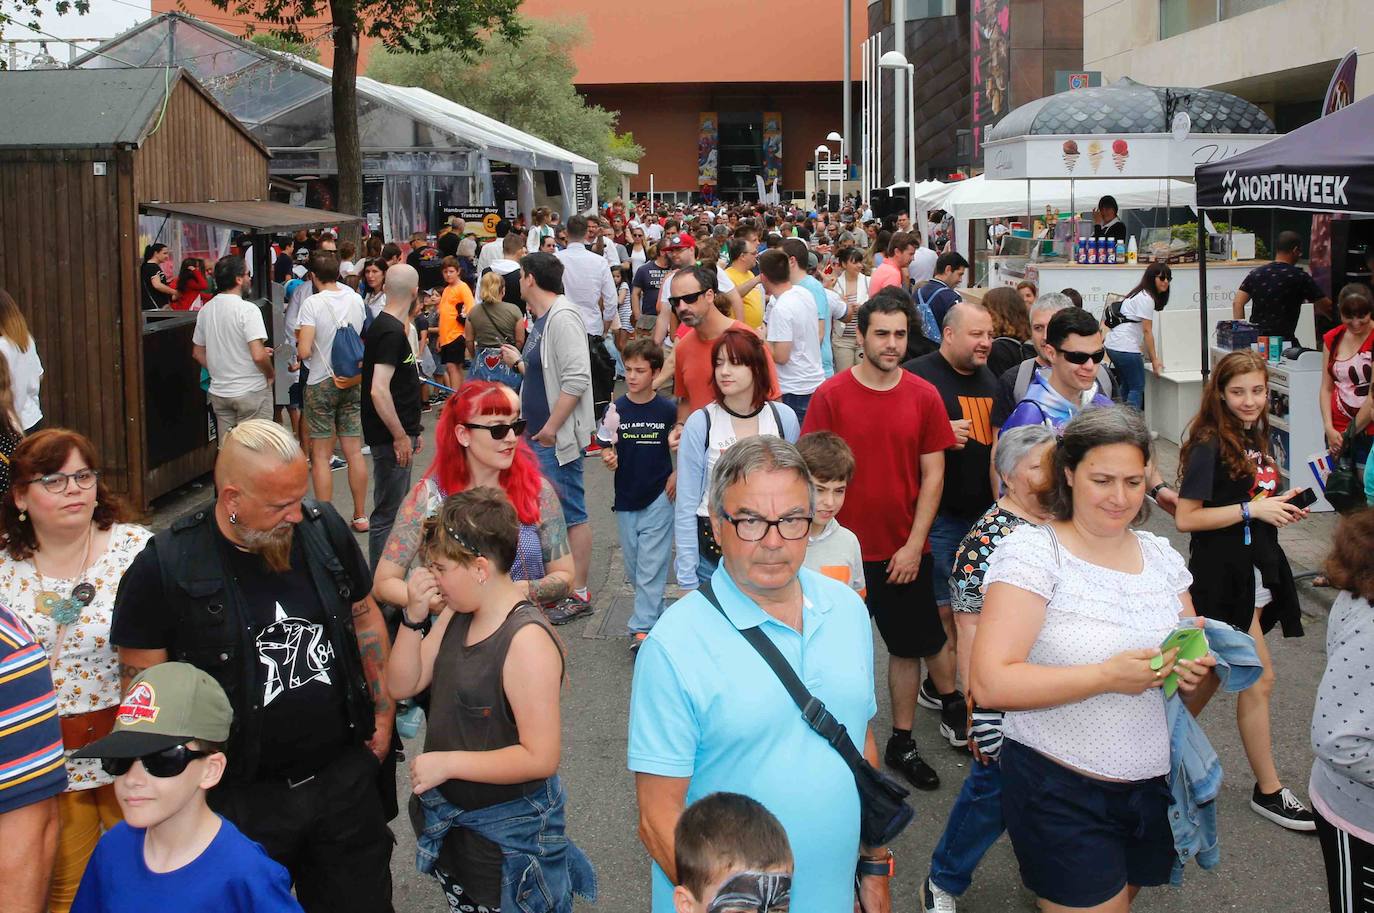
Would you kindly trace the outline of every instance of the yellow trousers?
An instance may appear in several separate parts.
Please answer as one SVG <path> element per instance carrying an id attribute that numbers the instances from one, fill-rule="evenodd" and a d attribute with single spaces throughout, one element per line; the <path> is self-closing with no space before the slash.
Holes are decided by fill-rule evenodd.
<path id="1" fill-rule="evenodd" d="M 87 864 L 102 833 L 123 819 L 112 784 L 91 789 L 66 791 L 57 797 L 60 823 L 59 838 L 49 898 L 49 913 L 69 913 Z"/>

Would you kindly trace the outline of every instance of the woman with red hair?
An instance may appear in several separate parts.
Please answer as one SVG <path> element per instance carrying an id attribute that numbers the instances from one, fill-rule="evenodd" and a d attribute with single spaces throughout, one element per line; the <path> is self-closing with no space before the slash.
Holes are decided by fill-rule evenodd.
<path id="1" fill-rule="evenodd" d="M 419 556 L 425 519 L 437 515 L 446 497 L 469 489 L 486 486 L 502 490 L 515 508 L 520 524 L 516 561 L 511 570 L 512 579 L 526 584 L 530 600 L 546 606 L 569 596 L 574 567 L 561 506 L 553 486 L 540 475 L 537 460 L 523 437 L 524 426 L 518 396 L 504 384 L 472 380 L 446 403 L 436 430 L 436 454 L 427 472 L 403 502 L 374 575 L 374 594 L 380 601 L 403 607 L 407 602 L 406 574 Z"/>

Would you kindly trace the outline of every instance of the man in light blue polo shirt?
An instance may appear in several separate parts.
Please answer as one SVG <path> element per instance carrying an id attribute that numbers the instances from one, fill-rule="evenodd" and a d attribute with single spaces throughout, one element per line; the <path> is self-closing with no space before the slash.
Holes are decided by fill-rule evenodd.
<path id="1" fill-rule="evenodd" d="M 844 726 L 872 764 L 878 760 L 869 722 L 876 713 L 870 621 L 862 601 L 849 587 L 802 568 L 814 498 L 804 461 L 794 446 L 778 438 L 761 436 L 743 439 L 724 454 L 715 467 L 710 494 L 711 519 L 723 558 L 710 583 L 725 612 L 724 616 L 697 591 L 666 610 L 639 651 L 633 681 L 629 734 L 629 768 L 635 772 L 641 837 L 653 858 L 653 913 L 671 913 L 674 872 L 673 828 L 686 805 L 717 790 L 741 793 L 760 801 L 784 824 L 796 861 L 791 898 L 792 913 L 831 913 L 853 909 L 855 870 L 861 856 L 887 861 L 886 848 L 860 848 L 860 806 L 853 774 L 833 747 L 810 729 L 777 677 L 735 628 L 762 627 L 810 690 Z M 864 875 L 860 889 L 866 913 L 887 913 L 890 905 L 887 876 Z"/>

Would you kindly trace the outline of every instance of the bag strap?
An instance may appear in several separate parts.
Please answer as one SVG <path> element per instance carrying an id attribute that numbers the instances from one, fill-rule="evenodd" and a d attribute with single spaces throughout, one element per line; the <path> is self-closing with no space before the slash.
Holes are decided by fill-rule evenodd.
<path id="1" fill-rule="evenodd" d="M 854 773 L 858 774 L 868 768 L 868 763 L 855 747 L 844 725 L 834 717 L 820 700 L 810 693 L 777 647 L 759 627 L 740 629 L 733 624 L 715 595 L 709 580 L 699 586 L 699 591 L 725 619 L 756 651 L 773 672 L 801 712 L 809 727 L 834 748 Z"/>

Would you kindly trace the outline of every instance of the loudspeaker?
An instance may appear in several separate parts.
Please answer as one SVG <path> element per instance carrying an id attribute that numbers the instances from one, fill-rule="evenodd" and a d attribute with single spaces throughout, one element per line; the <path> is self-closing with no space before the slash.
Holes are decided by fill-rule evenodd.
<path id="1" fill-rule="evenodd" d="M 888 190 L 881 188 L 875 188 L 870 192 L 869 199 L 870 207 L 875 218 L 882 220 L 886 215 L 890 204 Z"/>

